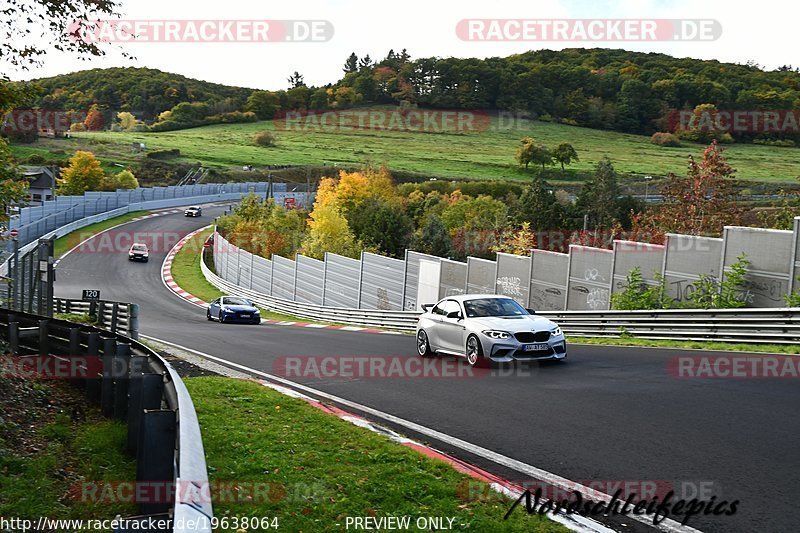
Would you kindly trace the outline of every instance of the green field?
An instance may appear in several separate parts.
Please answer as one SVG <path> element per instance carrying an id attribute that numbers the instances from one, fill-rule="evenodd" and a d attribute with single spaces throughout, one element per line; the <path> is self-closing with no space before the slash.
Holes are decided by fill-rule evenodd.
<path id="1" fill-rule="evenodd" d="M 701 154 L 704 145 L 686 143 L 680 147 L 659 147 L 650 143 L 649 137 L 536 121 L 519 121 L 514 129 L 500 128 L 494 119 L 492 127 L 480 133 L 419 133 L 396 131 L 299 132 L 277 130 L 271 121 L 241 124 L 215 125 L 163 133 L 77 133 L 69 140 L 41 140 L 36 145 L 14 145 L 14 152 L 21 157 L 37 152 L 51 159 L 65 156 L 52 154 L 51 150 L 64 150 L 68 155 L 77 149 L 87 149 L 95 152 L 108 165 L 133 162 L 145 156 L 132 152 L 131 142 L 145 142 L 148 151 L 178 148 L 182 156 L 171 161 L 197 163 L 218 168 L 236 168 L 249 163 L 255 166 L 293 164 L 360 166 L 365 163 L 387 164 L 391 169 L 416 172 L 433 177 L 527 179 L 531 174 L 517 167 L 513 158 L 519 141 L 524 136 L 531 136 L 551 147 L 563 142 L 572 143 L 581 158 L 560 180 L 561 170 L 553 168 L 554 182 L 574 182 L 581 179 L 578 173 L 590 170 L 603 155 L 611 158 L 617 170 L 631 181 L 645 175 L 663 176 L 670 172 L 685 174 L 687 156 Z M 745 180 L 775 183 L 791 183 L 800 173 L 800 149 L 746 144 L 726 145 L 729 163 L 738 170 L 736 177 Z M 264 130 L 277 131 L 277 146 L 270 148 L 255 146 L 252 141 L 254 134 Z"/>

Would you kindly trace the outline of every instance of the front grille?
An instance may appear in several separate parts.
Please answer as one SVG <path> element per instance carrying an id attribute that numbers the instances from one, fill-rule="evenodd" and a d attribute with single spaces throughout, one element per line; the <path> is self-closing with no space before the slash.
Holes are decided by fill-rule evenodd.
<path id="1" fill-rule="evenodd" d="M 549 340 L 550 336 L 550 332 L 545 330 L 546 331 L 530 332 L 521 332 L 514 334 L 515 338 L 520 342 L 528 343 L 533 342 L 545 342 Z"/>

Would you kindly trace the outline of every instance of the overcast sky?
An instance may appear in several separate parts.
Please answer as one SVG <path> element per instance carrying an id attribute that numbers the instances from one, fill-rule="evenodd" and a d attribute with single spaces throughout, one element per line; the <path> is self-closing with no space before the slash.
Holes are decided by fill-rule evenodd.
<path id="1" fill-rule="evenodd" d="M 308 85 L 318 85 L 333 82 L 341 77 L 344 60 L 352 52 L 382 59 L 388 50 L 407 48 L 413 58 L 432 56 L 481 57 L 504 56 L 532 49 L 576 47 L 600 47 L 661 52 L 680 57 L 690 57 L 742 63 L 752 60 L 770 69 L 786 64 L 800 65 L 796 49 L 796 1 L 779 1 L 740 2 L 728 0 L 532 0 L 520 1 L 498 0 L 407 0 L 400 2 L 382 2 L 374 0 L 304 0 L 284 1 L 226 0 L 222 2 L 202 0 L 121 0 L 123 19 L 278 19 L 321 19 L 330 21 L 335 31 L 333 38 L 327 43 L 141 43 L 120 45 L 137 59 L 126 59 L 109 47 L 108 56 L 85 62 L 67 54 L 52 53 L 47 56 L 43 66 L 26 71 L 14 71 L 3 65 L 11 79 L 26 79 L 49 76 L 96 67 L 135 66 L 149 67 L 210 81 L 239 86 L 275 90 L 288 87 L 286 79 L 295 69 L 303 74 Z M 713 42 L 657 42 L 641 43 L 577 42 L 470 42 L 460 40 L 455 33 L 456 22 L 466 18 L 508 18 L 521 19 L 589 18 L 716 19 L 722 25 L 722 36 Z"/>

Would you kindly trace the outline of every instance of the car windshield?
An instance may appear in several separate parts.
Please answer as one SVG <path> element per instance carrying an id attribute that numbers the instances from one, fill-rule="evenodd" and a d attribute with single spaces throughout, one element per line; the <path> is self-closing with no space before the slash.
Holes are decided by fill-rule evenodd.
<path id="1" fill-rule="evenodd" d="M 135 251 L 146 251 L 147 249 L 147 247 L 145 245 L 141 244 L 134 244 L 131 248 Z"/>
<path id="2" fill-rule="evenodd" d="M 519 303 L 512 299 L 508 298 L 483 298 L 479 299 L 468 300 L 464 302 L 464 306 L 467 317 L 471 318 L 482 317 L 516 316 L 529 314 Z"/>
<path id="3" fill-rule="evenodd" d="M 228 297 L 224 299 L 224 304 L 229 305 L 238 305 L 251 306 L 250 302 L 243 298 L 233 297 Z"/>

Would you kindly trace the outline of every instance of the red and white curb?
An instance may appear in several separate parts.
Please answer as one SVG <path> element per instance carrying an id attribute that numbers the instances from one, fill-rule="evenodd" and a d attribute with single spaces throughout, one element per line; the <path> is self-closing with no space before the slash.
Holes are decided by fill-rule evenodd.
<path id="1" fill-rule="evenodd" d="M 518 499 L 526 491 L 523 487 L 506 479 L 436 449 L 430 446 L 405 437 L 389 428 L 343 410 L 333 405 L 327 404 L 290 388 L 265 380 L 250 378 L 241 378 L 253 381 L 272 389 L 284 395 L 302 400 L 319 410 L 337 417 L 354 425 L 384 436 L 395 442 L 412 449 L 430 458 L 441 460 L 448 464 L 457 471 L 470 476 L 474 479 L 488 484 L 491 489 L 514 500 Z M 584 533 L 615 533 L 610 529 L 598 522 L 579 515 L 556 514 L 548 513 L 548 517 L 573 531 Z"/>
<path id="2" fill-rule="evenodd" d="M 209 227 L 207 226 L 189 233 L 176 243 L 167 255 L 162 265 L 161 270 L 162 280 L 171 291 L 181 298 L 191 303 L 201 307 L 206 307 L 208 303 L 184 290 L 174 280 L 171 271 L 171 266 L 176 255 L 191 238 Z"/>
<path id="3" fill-rule="evenodd" d="M 183 237 L 170 251 L 162 264 L 161 273 L 163 282 L 174 294 L 188 302 L 199 307 L 205 308 L 209 306 L 209 303 L 195 296 L 181 288 L 174 280 L 171 271 L 171 267 L 175 256 L 191 238 L 208 228 L 210 226 L 206 226 L 190 233 Z M 335 329 L 343 331 L 374 333 L 382 334 L 403 335 L 402 332 L 365 327 L 345 325 L 334 325 L 295 321 L 285 321 L 266 319 L 262 319 L 261 323 L 282 326 L 288 326 L 303 327 L 315 329 Z"/>

